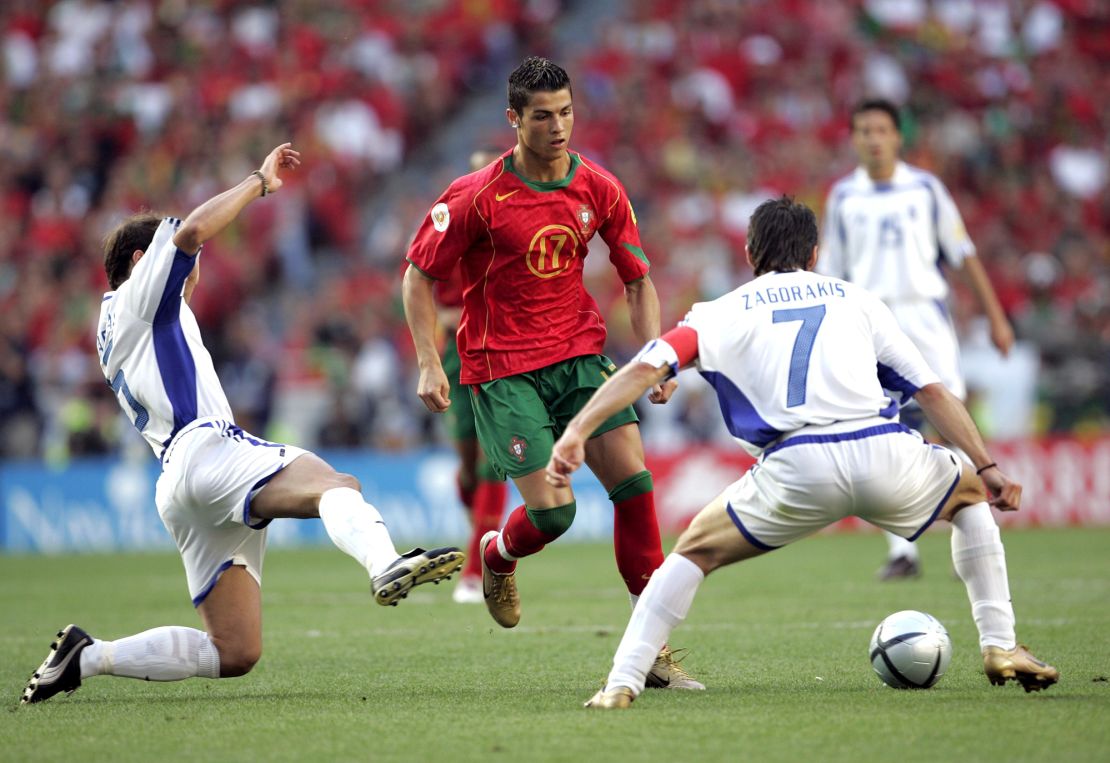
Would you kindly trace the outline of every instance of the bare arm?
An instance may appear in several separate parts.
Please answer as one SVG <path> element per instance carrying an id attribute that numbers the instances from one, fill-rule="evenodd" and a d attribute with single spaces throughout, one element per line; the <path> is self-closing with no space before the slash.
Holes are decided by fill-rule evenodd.
<path id="1" fill-rule="evenodd" d="M 914 397 L 930 422 L 945 439 L 960 448 L 969 458 L 995 498 L 990 501 L 991 505 L 1004 511 L 1017 510 L 1020 505 L 1021 486 L 1007 477 L 993 462 L 978 429 L 961 401 L 953 395 L 941 383 L 933 383 L 921 388 Z"/>
<path id="2" fill-rule="evenodd" d="M 977 256 L 967 256 L 963 262 L 962 272 L 965 280 L 976 295 L 980 305 L 989 322 L 992 342 L 1003 356 L 1007 356 L 1014 342 L 1014 333 L 980 260 Z"/>
<path id="3" fill-rule="evenodd" d="M 415 345 L 420 373 L 417 393 L 428 409 L 434 412 L 445 412 L 450 405 L 449 392 L 450 388 L 435 344 L 436 322 L 436 307 L 433 290 L 433 280 L 410 264 L 403 277 L 402 291 L 405 316 Z"/>
<path id="4" fill-rule="evenodd" d="M 196 253 L 203 243 L 216 235 L 230 224 L 250 202 L 262 195 L 264 183 L 268 193 L 276 192 L 284 184 L 279 173 L 281 169 L 292 169 L 300 165 L 300 154 L 291 148 L 291 143 L 285 143 L 273 149 L 264 161 L 260 169 L 263 179 L 253 173 L 234 187 L 206 201 L 189 214 L 174 235 L 174 245 L 186 253 Z"/>
<path id="5" fill-rule="evenodd" d="M 647 388 L 661 384 L 671 370 L 667 366 L 655 367 L 645 362 L 634 362 L 625 366 L 599 387 L 592 397 L 570 422 L 553 448 L 552 455 L 546 470 L 546 479 L 552 486 L 561 487 L 569 486 L 569 475 L 583 464 L 585 456 L 585 443 L 597 428 L 614 414 L 632 404 Z"/>
<path id="6" fill-rule="evenodd" d="M 189 304 L 192 295 L 199 281 L 200 271 L 200 257 L 198 256 L 195 261 L 194 266 L 188 277 L 186 279 L 184 285 L 183 293 L 182 297 L 186 304 Z"/>
<path id="7" fill-rule="evenodd" d="M 628 303 L 631 323 L 634 334 L 642 345 L 660 336 L 660 307 L 657 292 L 649 276 L 645 276 L 638 280 L 625 284 L 626 299 Z M 662 404 L 668 401 L 677 387 L 677 383 L 674 379 L 650 384 L 649 401 L 656 404 Z"/>

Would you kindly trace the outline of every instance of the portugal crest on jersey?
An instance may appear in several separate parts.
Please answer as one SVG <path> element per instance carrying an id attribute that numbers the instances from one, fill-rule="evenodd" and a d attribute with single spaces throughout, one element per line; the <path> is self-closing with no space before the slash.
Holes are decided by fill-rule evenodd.
<path id="1" fill-rule="evenodd" d="M 589 238 L 592 233 L 595 217 L 592 208 L 585 204 L 578 206 L 577 216 L 580 228 L 580 232 L 583 238 Z"/>
<path id="2" fill-rule="evenodd" d="M 528 445 L 525 439 L 514 436 L 511 440 L 508 447 L 508 451 L 520 464 L 525 460 L 525 453 Z"/>

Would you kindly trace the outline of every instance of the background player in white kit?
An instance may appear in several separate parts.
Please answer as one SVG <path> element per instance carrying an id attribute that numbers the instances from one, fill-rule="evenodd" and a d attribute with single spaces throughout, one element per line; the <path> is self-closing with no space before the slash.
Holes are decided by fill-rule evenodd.
<path id="1" fill-rule="evenodd" d="M 964 407 L 938 380 L 880 300 L 858 286 L 810 272 L 817 258 L 817 224 L 809 208 L 785 198 L 762 203 L 750 218 L 747 253 L 757 278 L 715 301 L 695 305 L 681 325 L 645 346 L 637 357 L 604 384 L 566 428 L 547 467 L 547 479 L 558 487 L 583 463 L 583 445 L 595 427 L 609 415 L 692 362 L 714 387 L 730 432 L 760 461 L 698 514 L 642 594 L 617 651 L 607 683 L 586 705 L 604 708 L 627 708 L 644 687 L 644 678 L 661 644 L 684 618 L 705 575 L 722 566 L 766 553 L 813 533 L 850 514 L 906 537 L 916 537 L 938 517 L 952 521 L 952 560 L 967 589 L 989 680 L 997 685 L 1016 679 L 1030 692 L 1056 683 L 1059 673 L 1016 643 L 1003 546 L 989 506 L 1017 511 L 1022 489 L 997 469 Z M 933 426 L 966 451 L 977 469 L 898 422 L 898 406 L 884 388 L 917 398 Z M 995 497 L 988 504 L 983 480 Z"/>
<path id="2" fill-rule="evenodd" d="M 902 138 L 899 111 L 884 98 L 861 101 L 851 115 L 852 141 L 861 166 L 834 184 L 827 197 L 817 272 L 846 280 L 868 289 L 889 306 L 896 320 L 946 387 L 962 401 L 967 397 L 959 362 L 959 349 L 947 306 L 949 288 L 940 265 L 963 273 L 989 322 L 992 342 L 1003 355 L 1007 355 L 1014 341 L 1013 331 L 997 298 L 950 194 L 936 176 L 899 160 Z M 921 572 L 916 545 L 888 532 L 888 561 L 879 572 L 880 580 L 915 576 Z M 917 405 L 903 411 L 903 420 L 917 429 L 923 424 Z"/>
<path id="3" fill-rule="evenodd" d="M 104 295 L 96 342 L 103 371 L 126 413 L 163 463 L 155 494 L 158 512 L 182 553 L 190 594 L 206 630 L 167 625 L 114 641 L 95 640 L 74 624 L 64 628 L 23 692 L 22 703 L 40 702 L 62 691 L 72 692 L 89 676 L 104 674 L 159 681 L 240 676 L 250 671 L 261 655 L 261 576 L 267 525 L 272 519 L 320 517 L 335 544 L 367 568 L 376 602 L 395 605 L 415 585 L 444 579 L 461 566 L 464 556 L 457 548 L 415 549 L 399 557 L 378 511 L 363 500 L 356 478 L 339 473 L 316 455 L 292 446 L 264 441 L 238 428 L 188 303 L 199 278 L 200 245 L 224 229 L 253 200 L 282 188 L 281 171 L 298 167 L 301 156 L 287 143 L 275 148 L 243 182 L 202 204 L 183 221 L 142 212 L 123 222 L 105 241 L 105 265 L 111 290 Z"/>

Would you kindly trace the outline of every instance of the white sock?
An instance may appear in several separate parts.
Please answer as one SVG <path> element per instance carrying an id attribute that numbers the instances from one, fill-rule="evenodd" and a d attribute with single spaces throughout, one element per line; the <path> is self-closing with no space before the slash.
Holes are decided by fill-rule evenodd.
<path id="1" fill-rule="evenodd" d="M 358 491 L 345 487 L 330 489 L 322 494 L 319 505 L 319 513 L 328 534 L 337 547 L 354 558 L 367 569 L 371 578 L 383 572 L 398 556 L 382 517 L 374 506 L 366 502 Z"/>
<path id="2" fill-rule="evenodd" d="M 697 590 L 704 578 L 701 569 L 685 557 L 672 553 L 654 573 L 635 606 L 627 628 L 614 657 L 614 666 L 608 677 L 607 689 L 623 686 L 629 688 L 637 695 L 643 690 L 647 674 L 674 627 L 685 619 Z"/>
<path id="3" fill-rule="evenodd" d="M 204 631 L 181 626 L 163 626 L 114 641 L 96 640 L 81 651 L 80 660 L 82 680 L 95 675 L 112 675 L 152 681 L 174 681 L 194 677 L 218 678 L 220 670 L 219 652 Z"/>
<path id="4" fill-rule="evenodd" d="M 907 557 L 913 560 L 917 560 L 919 556 L 918 550 L 916 544 L 902 537 L 888 531 L 883 531 L 887 538 L 889 550 L 888 552 L 890 560 L 900 557 Z"/>
<path id="5" fill-rule="evenodd" d="M 965 508 L 955 514 L 951 539 L 952 557 L 957 573 L 966 586 L 974 620 L 980 635 L 980 647 L 995 646 L 1010 649 L 1016 645 L 1015 620 L 1010 595 L 1004 549 L 996 522 L 987 503 L 983 502 Z"/>

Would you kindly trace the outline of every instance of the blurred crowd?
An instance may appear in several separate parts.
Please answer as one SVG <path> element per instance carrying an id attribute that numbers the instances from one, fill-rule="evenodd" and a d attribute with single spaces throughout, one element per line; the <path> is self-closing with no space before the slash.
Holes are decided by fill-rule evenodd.
<path id="1" fill-rule="evenodd" d="M 413 356 L 398 297 L 406 243 L 436 196 L 465 163 L 427 173 L 419 165 L 423 147 L 449 137 L 467 109 L 497 94 L 488 129 L 467 137 L 468 148 L 509 147 L 512 135 L 501 119 L 506 76 L 526 53 L 550 55 L 572 74 L 577 118 L 572 145 L 617 173 L 632 196 L 668 326 L 694 301 L 715 297 L 751 276 L 742 256 L 747 218 L 760 200 L 786 191 L 820 210 L 830 183 L 854 168 L 847 115 L 857 99 L 881 94 L 904 106 L 907 159 L 938 174 L 952 191 L 1020 341 L 1034 359 L 1030 432 L 1082 432 L 1107 428 L 1110 410 L 1110 6 L 1100 0 L 777 0 L 628 0 L 571 46 L 557 36 L 561 23 L 593 12 L 588 0 L 373 0 L 252 2 L 163 0 L 7 0 L 0 8 L 0 456 L 61 459 L 134 445 L 93 355 L 93 331 L 104 282 L 100 239 L 122 216 L 144 207 L 179 216 L 247 174 L 274 144 L 292 139 L 306 164 L 281 193 L 249 209 L 229 231 L 205 245 L 194 308 L 242 427 L 309 446 L 404 448 L 439 440 L 442 427 L 416 399 Z M 648 442 L 698 442 L 720 436 L 713 404 L 700 386 L 691 382 L 672 410 L 648 416 Z M 621 287 L 605 256 L 587 259 L 588 284 L 608 315 L 613 359 L 624 360 L 636 349 L 625 315 Z M 953 307 L 968 346 L 976 347 L 973 299 L 957 289 Z M 419 192 L 391 193 L 391 178 L 417 174 Z"/>

